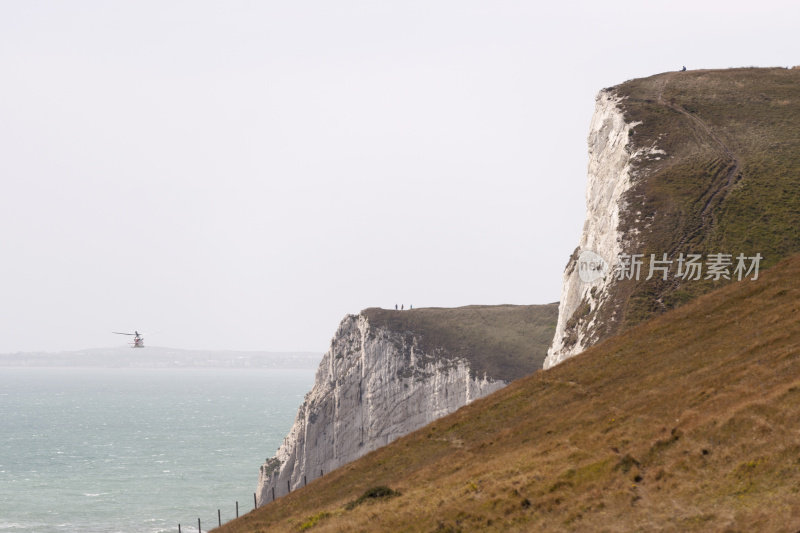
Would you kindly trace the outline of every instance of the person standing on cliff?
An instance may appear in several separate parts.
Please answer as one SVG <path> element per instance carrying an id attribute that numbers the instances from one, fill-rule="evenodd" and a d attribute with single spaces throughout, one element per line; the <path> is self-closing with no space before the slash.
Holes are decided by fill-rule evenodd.
<path id="1" fill-rule="evenodd" d="M 404 310 L 404 304 L 401 304 L 401 310 Z"/>
<path id="2" fill-rule="evenodd" d="M 399 305 L 395 304 L 395 310 L 398 310 L 398 306 Z"/>

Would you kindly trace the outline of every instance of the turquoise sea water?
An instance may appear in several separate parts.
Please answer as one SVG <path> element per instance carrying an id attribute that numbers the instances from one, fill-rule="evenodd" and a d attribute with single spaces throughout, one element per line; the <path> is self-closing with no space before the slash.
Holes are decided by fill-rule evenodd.
<path id="1" fill-rule="evenodd" d="M 223 524 L 236 516 L 235 502 L 239 501 L 240 515 L 252 509 L 259 465 L 277 449 L 293 422 L 298 407 L 313 381 L 313 370 L 165 369 L 108 369 L 0 368 L 0 533 L 54 533 L 177 532 L 179 522 L 184 532 L 196 531 L 199 517 L 204 531 L 217 526 L 217 509 L 221 510 Z"/>

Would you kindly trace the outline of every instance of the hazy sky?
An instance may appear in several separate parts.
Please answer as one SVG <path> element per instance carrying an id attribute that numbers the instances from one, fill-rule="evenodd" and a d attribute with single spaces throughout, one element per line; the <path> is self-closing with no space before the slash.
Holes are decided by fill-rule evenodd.
<path id="1" fill-rule="evenodd" d="M 675 69 L 800 64 L 799 9 L 795 2 L 553 2 L 548 8 L 531 1 L 218 1 L 0 1 L 0 352 L 77 349 L 125 344 L 112 330 L 141 330 L 149 344 L 185 348 L 324 351 L 342 316 L 369 307 L 547 303 L 559 299 L 562 268 L 578 241 L 585 209 L 586 136 L 597 90 L 626 80 Z"/>

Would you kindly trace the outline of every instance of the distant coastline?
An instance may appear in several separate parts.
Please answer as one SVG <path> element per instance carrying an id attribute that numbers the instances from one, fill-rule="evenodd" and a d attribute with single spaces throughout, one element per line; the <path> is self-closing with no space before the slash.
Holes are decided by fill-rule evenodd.
<path id="1" fill-rule="evenodd" d="M 161 347 L 149 347 L 142 349 L 135 349 L 123 347 L 57 352 L 23 352 L 0 354 L 0 367 L 86 367 L 109 368 L 282 368 L 317 368 L 323 354 L 313 352 L 269 352 L 247 351 L 186 350 Z"/>

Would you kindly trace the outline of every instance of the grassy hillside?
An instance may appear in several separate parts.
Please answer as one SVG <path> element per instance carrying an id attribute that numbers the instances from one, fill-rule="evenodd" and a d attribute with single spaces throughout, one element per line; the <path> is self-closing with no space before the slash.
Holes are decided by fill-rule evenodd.
<path id="1" fill-rule="evenodd" d="M 362 312 L 372 324 L 415 337 L 427 353 L 441 353 L 451 357 L 461 357 L 470 361 L 470 367 L 479 376 L 486 375 L 509 381 L 525 376 L 541 368 L 549 346 L 554 334 L 558 311 L 558 303 L 523 306 L 517 305 L 471 306 L 456 308 L 427 308 L 399 311 L 370 308 Z"/>
<path id="2" fill-rule="evenodd" d="M 634 185 L 626 198 L 629 208 L 621 214 L 620 227 L 633 239 L 632 252 L 677 258 L 680 253 L 726 253 L 764 256 L 762 267 L 768 268 L 783 258 L 800 251 L 800 139 L 800 69 L 768 68 L 740 68 L 736 69 L 672 72 L 629 81 L 610 89 L 622 99 L 621 107 L 628 121 L 637 123 L 630 138 L 634 149 L 659 148 L 667 153 L 640 158 L 634 166 Z M 656 278 L 646 281 L 617 283 L 613 299 L 616 305 L 596 321 L 600 328 L 599 338 L 604 338 L 728 283 L 708 280 L 683 282 L 673 278 L 664 281 Z M 596 317 L 585 316 L 586 323 Z"/>
<path id="3" fill-rule="evenodd" d="M 795 256 L 770 269 L 759 280 L 733 283 L 606 341 L 548 371 L 540 371 L 427 426 L 221 528 L 220 532 L 293 531 L 618 531 L 797 531 L 800 527 L 800 317 L 800 256 Z"/>

